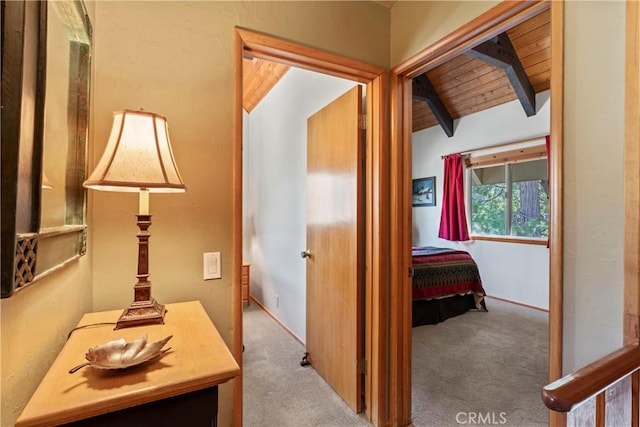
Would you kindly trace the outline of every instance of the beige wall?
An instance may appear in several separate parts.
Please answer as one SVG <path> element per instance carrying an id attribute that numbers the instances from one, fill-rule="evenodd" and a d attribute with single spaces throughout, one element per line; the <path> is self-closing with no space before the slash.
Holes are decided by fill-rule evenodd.
<path id="1" fill-rule="evenodd" d="M 1 300 L 1 373 L 2 379 L 1 388 L 2 404 L 0 416 L 2 426 L 12 426 L 36 388 L 65 341 L 69 331 L 75 327 L 83 313 L 91 311 L 91 288 L 90 259 L 87 255 L 64 269 L 53 274 L 16 293 L 10 298 Z M 78 355 L 80 361 L 83 355 Z"/>
<path id="2" fill-rule="evenodd" d="M 498 3 L 493 2 L 453 2 L 399 2 L 390 10 L 368 2 L 100 2 L 87 4 L 94 27 L 94 67 L 90 157 L 100 156 L 108 134 L 112 111 L 124 108 L 142 108 L 168 116 L 175 156 L 187 186 L 186 194 L 151 196 L 152 229 L 150 267 L 155 296 L 163 303 L 200 299 L 228 344 L 231 338 L 231 199 L 232 35 L 235 24 L 382 66 L 396 65 Z M 91 268 L 89 256 L 1 303 L 2 335 L 2 426 L 11 426 L 82 312 L 125 307 L 131 300 L 136 264 L 135 214 L 138 202 L 133 194 L 91 193 L 89 211 Z M 564 202 L 567 213 L 577 223 L 571 235 L 567 235 L 568 271 L 580 271 L 580 277 L 566 276 L 576 291 L 565 296 L 565 308 L 590 314 L 607 299 L 592 299 L 618 284 L 601 281 L 600 269 L 606 262 L 590 264 L 604 235 L 609 253 L 617 251 L 623 235 L 618 228 L 621 201 L 616 191 L 609 195 L 600 183 L 619 181 L 622 116 L 617 99 L 623 99 L 617 82 L 613 98 L 600 82 L 615 80 L 605 73 L 602 80 L 583 82 L 578 78 L 583 71 L 581 59 L 592 54 L 588 43 L 579 41 L 580 28 L 587 34 L 592 26 L 611 18 L 613 35 L 622 28 L 619 5 L 584 16 L 579 2 L 568 6 L 567 28 L 567 49 L 575 52 L 568 59 L 564 77 L 570 95 L 565 101 L 567 158 L 576 157 L 568 165 L 568 187 Z M 201 278 L 204 251 L 222 251 L 222 280 L 204 282 Z M 603 337 L 599 328 L 582 342 L 565 343 L 565 363 L 578 362 L 574 356 Z M 230 425 L 231 388 L 225 387 L 221 397 L 221 425 Z M 596 59 L 588 64 L 601 74 L 613 66 L 610 61 Z M 619 60 L 618 45 L 602 40 L 614 59 Z M 621 302 L 616 300 L 607 309 L 610 315 L 622 314 Z M 598 156 L 604 145 L 614 148 L 614 156 Z M 588 173 L 597 158 L 598 176 Z M 583 319 L 569 311 L 574 326 Z M 612 113 L 603 119 L 599 105 Z M 596 183 L 596 201 L 589 190 Z M 607 224 L 595 234 L 590 228 Z M 93 306 L 90 298 L 93 271 Z"/>
<path id="3" fill-rule="evenodd" d="M 93 102 L 95 106 L 92 117 L 94 130 L 91 151 L 96 158 L 102 153 L 108 134 L 113 110 L 139 108 L 165 115 L 168 119 L 175 157 L 187 188 L 187 193 L 171 195 L 151 194 L 150 209 L 153 218 L 150 245 L 150 271 L 154 297 L 164 303 L 200 299 L 229 346 L 232 335 L 231 303 L 232 185 L 232 67 L 234 26 L 241 26 L 385 67 L 389 64 L 389 10 L 372 2 L 112 2 L 96 2 Z M 102 310 L 123 307 L 130 303 L 136 270 L 137 250 L 135 216 L 138 201 L 134 194 L 90 192 L 90 249 L 93 253 L 94 310 Z M 202 281 L 202 252 L 219 251 L 222 256 L 222 280 Z M 221 425 L 229 425 L 231 401 L 230 386 L 221 389 Z"/>
<path id="4" fill-rule="evenodd" d="M 624 51 L 625 3 L 620 1 L 600 1 L 596 2 L 567 2 L 565 8 L 565 147 L 564 202 L 565 210 L 564 233 L 565 243 L 564 266 L 564 323 L 563 372 L 568 373 L 622 346 L 624 211 L 623 153 L 624 143 Z"/>
<path id="5" fill-rule="evenodd" d="M 496 1 L 400 1 L 391 8 L 391 67 L 397 65 L 455 30 L 500 2 Z"/>

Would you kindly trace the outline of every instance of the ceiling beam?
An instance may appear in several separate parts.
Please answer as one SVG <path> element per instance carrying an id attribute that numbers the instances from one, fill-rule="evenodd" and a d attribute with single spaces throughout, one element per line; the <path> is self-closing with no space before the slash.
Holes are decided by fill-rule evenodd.
<path id="1" fill-rule="evenodd" d="M 466 52 L 467 55 L 504 70 L 517 96 L 525 111 L 528 118 L 536 114 L 535 93 L 526 73 L 508 36 L 506 32 L 504 32 L 491 39 L 486 41 Z"/>
<path id="2" fill-rule="evenodd" d="M 453 119 L 425 73 L 424 73 L 413 79 L 412 90 L 412 98 L 426 102 L 429 107 L 448 137 L 452 137 L 454 132 Z"/>

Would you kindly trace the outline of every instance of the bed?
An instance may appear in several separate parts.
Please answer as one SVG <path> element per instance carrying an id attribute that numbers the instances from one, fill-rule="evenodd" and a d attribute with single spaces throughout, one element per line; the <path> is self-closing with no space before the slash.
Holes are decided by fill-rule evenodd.
<path id="1" fill-rule="evenodd" d="M 463 314 L 470 310 L 487 311 L 484 299 L 485 294 L 477 265 L 468 252 L 452 249 L 427 246 L 427 247 L 412 247 L 413 270 L 412 289 L 412 326 L 416 326 L 439 323 L 449 318 Z"/>

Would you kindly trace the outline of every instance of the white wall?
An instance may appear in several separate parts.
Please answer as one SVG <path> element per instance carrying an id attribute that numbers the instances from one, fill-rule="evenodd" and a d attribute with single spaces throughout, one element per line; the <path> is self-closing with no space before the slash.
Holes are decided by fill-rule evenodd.
<path id="1" fill-rule="evenodd" d="M 438 238 L 443 190 L 443 155 L 546 135 L 549 131 L 549 91 L 536 95 L 537 115 L 527 118 L 518 100 L 456 120 L 454 137 L 448 138 L 439 125 L 413 133 L 412 178 L 436 176 L 436 207 L 413 207 L 413 244 L 455 248 L 468 251 L 477 262 L 485 290 L 488 295 L 498 297 L 548 310 L 548 250 L 545 246 L 487 241 L 453 242 Z"/>
<path id="2" fill-rule="evenodd" d="M 244 208 L 244 251 L 247 261 L 251 263 L 251 293 L 260 302 L 302 341 L 306 341 L 306 264 L 299 254 L 306 248 L 306 122 L 307 118 L 355 85 L 353 82 L 308 71 L 292 68 L 249 115 L 249 137 L 245 136 L 245 166 L 244 170 L 246 194 Z"/>

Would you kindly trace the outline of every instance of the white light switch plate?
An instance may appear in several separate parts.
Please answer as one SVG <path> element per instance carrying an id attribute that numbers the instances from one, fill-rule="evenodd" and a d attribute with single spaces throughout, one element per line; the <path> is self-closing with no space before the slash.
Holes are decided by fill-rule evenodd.
<path id="1" fill-rule="evenodd" d="M 220 252 L 214 252 L 210 253 L 203 253 L 203 276 L 204 280 L 219 279 L 221 278 L 220 255 Z"/>

